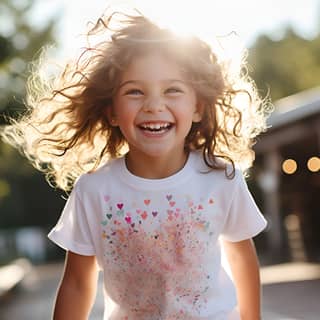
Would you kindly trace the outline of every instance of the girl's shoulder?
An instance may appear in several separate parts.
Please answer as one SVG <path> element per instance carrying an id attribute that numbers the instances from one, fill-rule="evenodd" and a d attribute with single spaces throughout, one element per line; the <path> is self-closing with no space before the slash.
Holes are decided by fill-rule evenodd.
<path id="1" fill-rule="evenodd" d="M 102 185 L 108 181 L 110 181 L 110 178 L 113 174 L 113 172 L 116 168 L 121 158 L 117 159 L 112 159 L 103 164 L 95 170 L 90 172 L 85 173 L 79 176 L 77 180 L 75 181 L 74 188 L 80 192 L 86 192 L 95 190 L 99 189 Z"/>
<path id="2" fill-rule="evenodd" d="M 196 170 L 200 173 L 204 173 L 208 174 L 211 178 L 220 179 L 225 181 L 229 181 L 231 183 L 236 183 L 240 180 L 243 179 L 244 175 L 242 171 L 238 166 L 234 165 L 220 157 L 215 158 L 215 162 L 219 169 L 215 169 L 210 167 L 205 163 L 202 152 L 198 151 L 193 151 L 192 154 L 195 160 L 194 163 Z"/>

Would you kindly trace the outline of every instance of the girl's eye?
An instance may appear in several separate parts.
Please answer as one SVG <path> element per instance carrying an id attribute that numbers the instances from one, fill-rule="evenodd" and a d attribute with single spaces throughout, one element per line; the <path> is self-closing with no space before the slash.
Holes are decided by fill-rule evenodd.
<path id="1" fill-rule="evenodd" d="M 143 92 L 141 90 L 137 89 L 130 89 L 126 91 L 125 94 L 126 95 L 143 95 Z"/>
<path id="2" fill-rule="evenodd" d="M 165 90 L 167 91 L 164 92 L 169 93 L 182 93 L 183 91 L 182 89 L 175 87 L 171 87 Z"/>

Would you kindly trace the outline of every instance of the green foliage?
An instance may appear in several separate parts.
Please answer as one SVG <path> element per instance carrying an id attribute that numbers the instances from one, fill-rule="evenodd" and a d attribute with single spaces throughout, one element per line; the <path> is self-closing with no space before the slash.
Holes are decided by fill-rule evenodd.
<path id="1" fill-rule="evenodd" d="M 36 26 L 32 24 L 30 12 L 34 4 L 33 0 L 18 1 L 12 0 L 0 0 L 0 125 L 7 123 L 7 117 L 15 117 L 25 110 L 24 102 L 25 96 L 25 86 L 28 75 L 28 65 L 34 58 L 42 46 L 54 42 L 53 35 L 54 21 L 49 21 L 43 26 Z M 43 226 L 52 226 L 60 213 L 61 208 L 64 202 L 59 194 L 49 187 L 43 176 L 39 173 L 14 149 L 0 141 L 0 228 L 11 228 L 34 225 Z"/>
<path id="2" fill-rule="evenodd" d="M 49 21 L 44 27 L 36 27 L 32 25 L 30 12 L 34 4 L 34 0 L 17 1 L 1 0 L 0 3 L 0 93 L 0 125 L 6 123 L 6 118 L 12 116 L 17 117 L 24 109 L 25 82 L 28 76 L 28 65 L 33 59 L 37 53 L 44 44 L 53 43 L 53 35 L 54 21 Z"/>
<path id="3" fill-rule="evenodd" d="M 270 89 L 270 94 L 273 101 L 280 98 L 296 93 L 300 91 L 320 85 L 320 33 L 314 39 L 310 40 L 304 38 L 295 33 L 289 26 L 282 39 L 277 41 L 272 39 L 266 35 L 259 36 L 249 52 L 249 57 L 248 61 L 251 68 L 251 75 L 264 97 Z"/>

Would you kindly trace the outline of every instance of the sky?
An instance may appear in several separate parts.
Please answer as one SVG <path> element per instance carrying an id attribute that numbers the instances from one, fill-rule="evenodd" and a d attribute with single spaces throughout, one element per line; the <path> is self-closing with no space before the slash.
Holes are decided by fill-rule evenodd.
<path id="1" fill-rule="evenodd" d="M 75 0 L 36 0 L 37 4 L 33 13 L 32 20 L 40 23 L 52 15 L 57 16 L 59 20 L 57 35 L 64 48 L 71 48 L 77 40 L 78 35 L 84 32 L 87 20 L 93 21 L 100 16 L 104 9 L 110 5 L 114 6 L 135 5 L 154 19 L 164 24 L 168 23 L 174 27 L 195 33 L 201 36 L 219 36 L 235 31 L 248 47 L 260 33 L 267 33 L 276 38 L 281 38 L 284 26 L 290 24 L 302 35 L 306 37 L 312 37 L 320 27 L 320 0 L 225 0 L 221 1 L 211 0 L 181 0 L 161 0 L 157 1 L 145 0 L 112 1 L 98 0 L 83 1 Z M 18 2 L 24 0 L 12 0 Z"/>

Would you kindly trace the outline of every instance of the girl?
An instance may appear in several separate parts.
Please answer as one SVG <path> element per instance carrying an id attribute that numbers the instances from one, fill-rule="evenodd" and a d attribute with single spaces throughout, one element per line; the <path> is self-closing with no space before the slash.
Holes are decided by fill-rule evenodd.
<path id="1" fill-rule="evenodd" d="M 63 277 L 58 291 L 53 319 L 87 319 L 95 297 L 98 268 L 104 272 L 105 320 L 171 320 L 230 319 L 255 320 L 260 319 L 260 289 L 257 257 L 251 239 L 265 228 L 266 222 L 253 201 L 240 170 L 235 165 L 249 167 L 253 159 L 252 145 L 254 137 L 265 128 L 266 109 L 255 93 L 253 84 L 242 72 L 234 73 L 218 59 L 208 44 L 195 37 L 179 37 L 168 30 L 159 27 L 140 14 L 124 17 L 115 29 L 110 24 L 115 18 L 116 14 L 99 19 L 89 35 L 104 35 L 103 41 L 86 49 L 75 63 L 69 63 L 59 77 L 34 94 L 29 90 L 29 111 L 24 117 L 7 128 L 2 136 L 9 142 L 22 147 L 29 159 L 62 189 L 72 191 L 59 221 L 50 233 L 49 238 L 67 251 Z M 224 247 L 231 269 L 233 282 L 221 265 L 221 243 Z"/>

